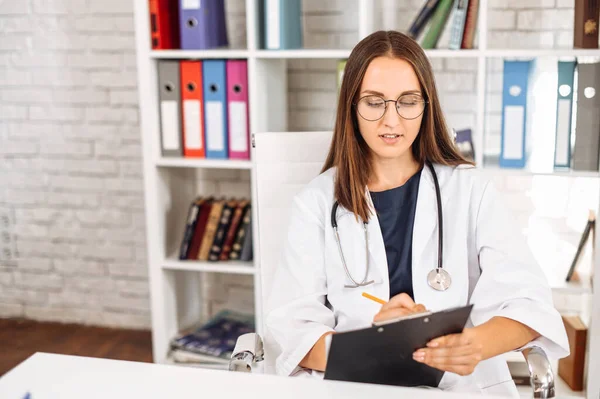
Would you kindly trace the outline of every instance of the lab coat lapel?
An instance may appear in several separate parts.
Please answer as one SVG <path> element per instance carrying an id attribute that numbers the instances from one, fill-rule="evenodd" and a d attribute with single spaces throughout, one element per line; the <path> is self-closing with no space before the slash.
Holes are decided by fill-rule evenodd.
<path id="1" fill-rule="evenodd" d="M 438 252 L 437 209 L 437 201 L 435 187 L 431 171 L 426 164 L 421 175 L 419 186 L 413 232 L 412 261 L 413 289 L 415 302 L 423 304 L 429 309 L 436 309 L 443 308 L 444 295 L 436 295 L 443 292 L 433 290 L 427 283 L 427 276 L 430 271 L 437 267 Z M 447 179 L 444 173 L 434 166 L 436 170 L 441 193 L 442 205 L 443 210 L 447 201 L 447 191 L 444 186 Z M 446 248 L 443 253 L 447 253 Z"/>

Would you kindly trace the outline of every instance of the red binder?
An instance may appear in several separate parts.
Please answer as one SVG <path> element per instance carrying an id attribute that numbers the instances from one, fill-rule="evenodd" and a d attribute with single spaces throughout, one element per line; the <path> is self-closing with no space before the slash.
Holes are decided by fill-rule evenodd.
<path id="1" fill-rule="evenodd" d="M 179 16 L 179 2 L 176 0 L 149 0 L 150 25 L 151 35 L 151 48 L 155 50 L 160 49 L 179 49 L 180 45 L 179 28 L 178 24 Z"/>
<path id="2" fill-rule="evenodd" d="M 228 60 L 226 65 L 227 81 L 227 102 L 228 132 L 229 154 L 229 159 L 242 159 L 246 160 L 250 158 L 249 143 L 248 93 L 247 60 Z"/>
<path id="3" fill-rule="evenodd" d="M 202 82 L 202 61 L 180 61 L 182 107 L 183 153 L 184 157 L 188 157 L 205 158 L 204 119 L 203 89 Z"/>

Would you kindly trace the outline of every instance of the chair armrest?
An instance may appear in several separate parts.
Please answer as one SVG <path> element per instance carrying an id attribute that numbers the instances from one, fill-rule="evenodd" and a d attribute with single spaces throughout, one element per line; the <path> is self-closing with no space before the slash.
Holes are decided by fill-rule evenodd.
<path id="1" fill-rule="evenodd" d="M 539 347 L 533 347 L 522 352 L 526 360 L 531 378 L 531 385 L 533 389 L 533 398 L 555 398 L 555 383 L 554 374 L 549 360 L 543 349 Z"/>
<path id="2" fill-rule="evenodd" d="M 240 336 L 237 341 L 229 363 L 229 371 L 251 372 L 254 364 L 263 360 L 264 356 L 263 342 L 261 336 L 255 333 L 248 333 Z"/>

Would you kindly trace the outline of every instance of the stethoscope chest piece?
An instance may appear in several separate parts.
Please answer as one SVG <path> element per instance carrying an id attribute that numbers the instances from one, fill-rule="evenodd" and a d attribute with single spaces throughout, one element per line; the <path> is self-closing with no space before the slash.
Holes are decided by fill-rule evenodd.
<path id="1" fill-rule="evenodd" d="M 427 279 L 429 286 L 436 290 L 440 291 L 444 291 L 450 287 L 451 283 L 451 276 L 447 271 L 442 268 L 437 268 L 430 271 L 427 277 Z"/>

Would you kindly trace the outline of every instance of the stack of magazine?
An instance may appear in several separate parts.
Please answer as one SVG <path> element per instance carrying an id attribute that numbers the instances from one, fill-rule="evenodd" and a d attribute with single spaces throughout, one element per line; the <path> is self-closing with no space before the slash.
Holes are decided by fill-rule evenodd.
<path id="1" fill-rule="evenodd" d="M 170 358 L 176 363 L 208 368 L 227 369 L 229 361 L 237 340 L 239 336 L 255 331 L 254 316 L 235 312 L 230 310 L 224 310 L 218 314 L 207 323 L 179 334 L 171 340 Z"/>

